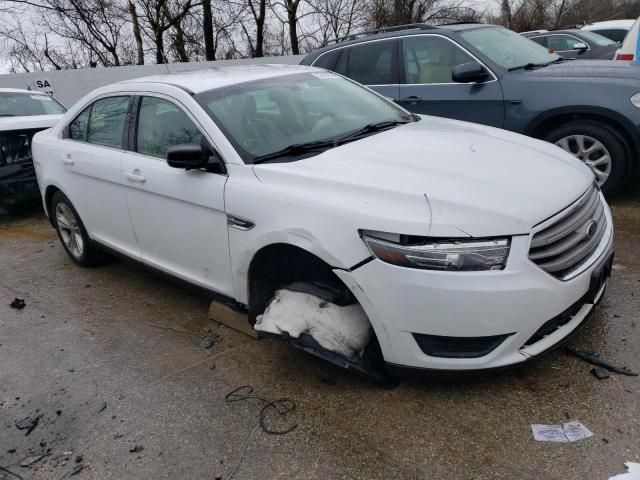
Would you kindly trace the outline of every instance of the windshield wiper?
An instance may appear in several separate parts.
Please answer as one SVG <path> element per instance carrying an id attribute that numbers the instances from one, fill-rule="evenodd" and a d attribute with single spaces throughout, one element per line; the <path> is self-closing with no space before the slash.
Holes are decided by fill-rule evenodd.
<path id="1" fill-rule="evenodd" d="M 254 158 L 252 163 L 257 164 L 282 157 L 297 155 L 319 150 L 325 150 L 337 146 L 336 141 L 333 140 L 329 141 L 315 141 L 304 143 L 290 145 L 280 150 Z"/>
<path id="2" fill-rule="evenodd" d="M 3 117 L 16 116 L 13 114 L 2 113 L 4 114 L 0 114 L 0 117 Z"/>
<path id="3" fill-rule="evenodd" d="M 403 125 L 412 122 L 409 120 L 393 120 L 389 121 L 384 121 L 372 123 L 366 125 L 360 129 L 345 136 L 338 139 L 337 142 L 339 143 L 343 143 L 357 139 L 363 135 L 372 133 L 391 128 L 398 125 Z"/>
<path id="4" fill-rule="evenodd" d="M 548 63 L 534 64 L 536 63 L 528 63 L 526 64 L 509 68 L 508 71 L 525 70 L 532 70 L 536 68 L 540 68 L 544 67 L 548 65 Z"/>

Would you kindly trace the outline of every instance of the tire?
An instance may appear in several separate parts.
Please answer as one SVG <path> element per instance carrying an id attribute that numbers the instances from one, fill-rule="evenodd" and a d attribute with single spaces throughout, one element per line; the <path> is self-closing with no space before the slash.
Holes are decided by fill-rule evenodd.
<path id="1" fill-rule="evenodd" d="M 584 162 L 591 168 L 603 192 L 608 196 L 619 192 L 626 180 L 630 169 L 629 149 L 624 139 L 610 127 L 594 121 L 582 120 L 569 122 L 554 129 L 547 134 L 544 139 L 559 146 Z M 606 160 L 607 155 L 610 160 Z"/>
<path id="2" fill-rule="evenodd" d="M 76 210 L 68 198 L 62 192 L 58 191 L 53 194 L 50 206 L 50 213 L 53 224 L 57 232 L 59 239 L 70 258 L 77 264 L 83 267 L 93 267 L 105 262 L 106 255 L 90 238 Z"/>

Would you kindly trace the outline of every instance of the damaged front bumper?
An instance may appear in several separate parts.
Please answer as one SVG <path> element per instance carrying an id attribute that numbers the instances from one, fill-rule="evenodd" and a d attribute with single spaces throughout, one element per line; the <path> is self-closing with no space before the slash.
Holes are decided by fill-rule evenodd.
<path id="1" fill-rule="evenodd" d="M 513 237 L 511 253 L 507 267 L 501 271 L 471 272 L 448 272 L 408 269 L 373 260 L 352 271 L 334 270 L 354 294 L 366 312 L 377 335 L 387 368 L 393 373 L 446 372 L 472 372 L 498 369 L 523 363 L 561 344 L 584 324 L 603 295 L 612 260 L 612 238 L 600 258 L 580 275 L 568 281 L 561 281 L 549 275 L 528 259 L 529 237 Z"/>

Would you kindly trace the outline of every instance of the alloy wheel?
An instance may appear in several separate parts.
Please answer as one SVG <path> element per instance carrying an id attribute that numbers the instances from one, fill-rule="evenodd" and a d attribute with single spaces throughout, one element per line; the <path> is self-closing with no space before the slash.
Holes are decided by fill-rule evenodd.
<path id="1" fill-rule="evenodd" d="M 55 212 L 58 229 L 62 240 L 67 249 L 74 258 L 79 259 L 82 257 L 84 250 L 84 242 L 80 226 L 75 216 L 69 207 L 63 203 L 57 203 Z"/>
<path id="2" fill-rule="evenodd" d="M 601 186 L 605 183 L 611 174 L 612 164 L 611 155 L 603 143 L 592 137 L 585 135 L 572 135 L 559 139 L 555 144 L 570 153 L 590 167 L 596 178 L 598 185 Z"/>

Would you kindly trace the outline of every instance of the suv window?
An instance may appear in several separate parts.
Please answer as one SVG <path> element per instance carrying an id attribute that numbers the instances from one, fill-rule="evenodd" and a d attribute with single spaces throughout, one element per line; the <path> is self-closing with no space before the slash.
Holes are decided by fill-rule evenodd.
<path id="1" fill-rule="evenodd" d="M 130 96 L 117 96 L 100 99 L 96 101 L 92 106 L 87 130 L 86 139 L 89 143 L 123 149 L 123 136 L 125 120 L 129 106 Z"/>
<path id="2" fill-rule="evenodd" d="M 563 51 L 574 50 L 576 44 L 581 43 L 586 44 L 586 42 L 582 40 L 572 36 L 568 35 L 549 35 L 546 40 L 547 40 L 546 45 L 549 49 L 556 51 Z"/>
<path id="3" fill-rule="evenodd" d="M 87 129 L 89 117 L 91 110 L 91 105 L 82 111 L 71 123 L 69 126 L 68 138 L 79 141 L 87 141 Z"/>
<path id="4" fill-rule="evenodd" d="M 332 70 L 334 67 L 339 56 L 342 52 L 341 48 L 331 51 L 322 54 L 313 62 L 313 66 L 327 69 Z"/>
<path id="5" fill-rule="evenodd" d="M 536 37 L 526 37 L 533 41 L 539 44 L 539 45 L 546 46 L 547 42 L 547 37 L 545 36 L 540 36 Z"/>
<path id="6" fill-rule="evenodd" d="M 397 44 L 395 40 L 385 40 L 366 43 L 349 47 L 348 52 L 345 50 L 340 57 L 334 70 L 337 72 L 347 76 L 360 83 L 367 85 L 384 85 L 397 83 L 397 72 L 395 58 L 395 53 Z"/>
<path id="7" fill-rule="evenodd" d="M 452 70 L 458 65 L 474 61 L 474 59 L 454 43 L 442 37 L 436 36 L 415 36 L 402 39 L 403 60 L 407 84 L 425 84 L 452 83 Z"/>
<path id="8" fill-rule="evenodd" d="M 169 147 L 176 145 L 193 143 L 202 144 L 203 136 L 200 131 L 182 109 L 169 101 L 154 97 L 143 97 L 141 101 L 138 120 L 136 151 L 143 154 L 164 158 Z"/>
<path id="9" fill-rule="evenodd" d="M 608 30 L 595 31 L 595 32 L 610 39 L 615 42 L 622 43 L 627 35 L 628 31 L 623 29 L 612 29 Z"/>

